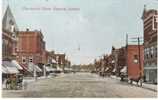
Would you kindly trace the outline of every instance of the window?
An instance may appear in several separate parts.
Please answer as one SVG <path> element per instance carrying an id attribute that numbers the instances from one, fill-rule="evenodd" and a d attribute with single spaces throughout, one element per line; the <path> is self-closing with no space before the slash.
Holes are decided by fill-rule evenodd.
<path id="1" fill-rule="evenodd" d="M 11 32 L 15 32 L 15 28 L 14 25 L 11 25 Z"/>
<path id="2" fill-rule="evenodd" d="M 150 53 L 149 51 L 151 50 L 148 48 L 147 47 L 146 52 L 147 56 L 146 54 L 147 57 L 145 58 L 149 59 Z"/>
<path id="3" fill-rule="evenodd" d="M 33 62 L 33 57 L 29 57 L 29 62 Z"/>
<path id="4" fill-rule="evenodd" d="M 154 54 L 154 47 L 151 47 L 150 50 L 150 57 L 152 58 Z"/>
<path id="5" fill-rule="evenodd" d="M 22 63 L 25 64 L 26 64 L 26 57 L 22 57 Z"/>
<path id="6" fill-rule="evenodd" d="M 151 53 L 153 56 L 154 52 L 154 47 L 151 47 Z"/>
<path id="7" fill-rule="evenodd" d="M 147 49 L 145 47 L 144 52 L 144 58 L 147 59 Z"/>

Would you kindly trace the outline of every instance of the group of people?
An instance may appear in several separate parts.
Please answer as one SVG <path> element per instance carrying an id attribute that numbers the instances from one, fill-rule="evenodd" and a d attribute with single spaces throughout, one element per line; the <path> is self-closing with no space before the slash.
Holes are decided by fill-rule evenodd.
<path id="1" fill-rule="evenodd" d="M 4 79 L 4 84 L 6 89 L 13 89 L 14 90 L 22 88 L 23 76 L 22 75 L 18 75 L 12 74 L 14 75 L 10 75 Z"/>

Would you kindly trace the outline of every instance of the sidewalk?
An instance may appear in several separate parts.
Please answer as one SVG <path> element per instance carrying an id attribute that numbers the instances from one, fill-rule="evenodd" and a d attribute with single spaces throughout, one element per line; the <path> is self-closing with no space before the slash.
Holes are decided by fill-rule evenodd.
<path id="1" fill-rule="evenodd" d="M 143 83 L 141 88 L 147 89 L 153 91 L 157 92 L 157 85 L 153 84 Z M 113 78 L 111 79 L 115 79 L 120 81 L 120 77 L 117 77 L 113 75 L 109 77 Z M 136 82 L 133 82 L 134 85 L 136 85 Z"/>
<path id="2" fill-rule="evenodd" d="M 157 92 L 157 85 L 144 83 L 143 84 L 142 88 L 148 89 L 153 91 Z"/>

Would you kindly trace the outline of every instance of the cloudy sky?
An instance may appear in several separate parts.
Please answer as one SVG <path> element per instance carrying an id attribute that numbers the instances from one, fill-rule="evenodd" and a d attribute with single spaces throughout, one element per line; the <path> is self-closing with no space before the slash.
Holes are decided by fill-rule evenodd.
<path id="1" fill-rule="evenodd" d="M 120 47 L 125 45 L 125 37 L 126 33 L 132 36 L 143 36 L 143 26 L 141 18 L 143 10 L 145 4 L 147 5 L 147 9 L 158 9 L 158 0 L 3 0 L 3 7 L 2 14 L 4 15 L 8 3 L 16 20 L 18 26 L 20 30 L 25 30 L 26 28 L 30 28 L 30 30 L 42 30 L 44 37 L 45 42 L 46 40 L 46 46 L 47 50 L 54 50 L 58 53 L 66 53 L 68 58 L 70 59 L 73 64 L 87 64 L 93 62 L 95 58 L 99 58 L 102 54 L 110 54 L 112 45 L 116 47 Z"/>

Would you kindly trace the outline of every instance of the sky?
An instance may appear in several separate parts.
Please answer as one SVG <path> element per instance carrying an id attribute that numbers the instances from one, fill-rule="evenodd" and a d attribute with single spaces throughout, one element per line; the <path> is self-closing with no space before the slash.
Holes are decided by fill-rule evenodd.
<path id="1" fill-rule="evenodd" d="M 46 50 L 53 50 L 57 53 L 65 53 L 67 58 L 71 61 L 72 64 L 86 64 L 93 63 L 94 59 L 99 58 L 105 54 L 110 54 L 112 46 L 118 47 L 125 46 L 125 42 L 126 34 L 129 34 L 129 36 L 143 36 L 143 25 L 141 17 L 144 9 L 144 5 L 146 5 L 147 9 L 158 9 L 158 0 L 3 0 L 2 4 L 2 15 L 4 15 L 6 8 L 9 4 L 18 26 L 20 31 L 28 29 L 33 30 L 41 30 L 44 36 L 44 40 L 46 41 Z"/>

